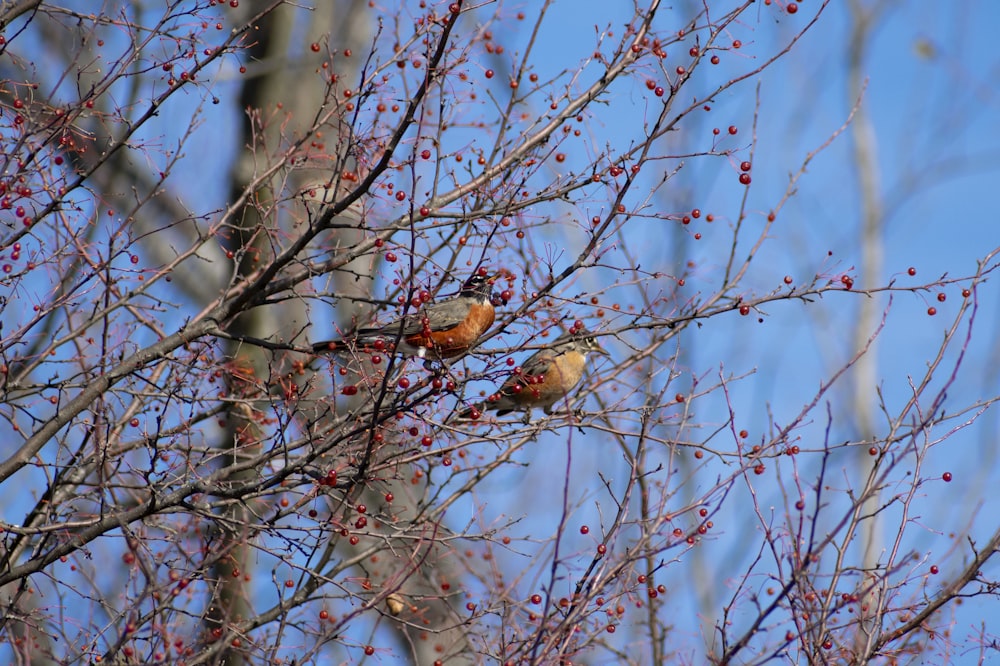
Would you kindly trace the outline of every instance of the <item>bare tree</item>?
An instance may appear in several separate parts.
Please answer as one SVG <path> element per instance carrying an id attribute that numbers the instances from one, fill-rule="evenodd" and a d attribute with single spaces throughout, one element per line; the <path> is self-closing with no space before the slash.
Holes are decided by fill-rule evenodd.
<path id="1" fill-rule="evenodd" d="M 792 174 L 775 201 L 762 209 L 754 197 L 764 79 L 824 23 L 828 2 L 706 2 L 666 7 L 656 0 L 589 18 L 583 35 L 555 2 L 522 8 L 452 3 L 396 3 L 176 0 L 163 3 L 12 2 L 0 6 L 0 304 L 4 509 L 0 514 L 3 656 L 13 663 L 306 664 L 395 658 L 415 663 L 761 663 L 779 658 L 804 663 L 897 663 L 931 654 L 964 596 L 994 597 L 997 582 L 983 572 L 1000 538 L 958 530 L 946 541 L 961 565 L 942 573 L 919 554 L 922 497 L 953 479 L 927 462 L 993 405 L 997 392 L 957 402 L 948 398 L 966 367 L 983 286 L 997 268 L 997 251 L 985 247 L 977 265 L 926 281 L 912 274 L 884 278 L 877 261 L 878 192 L 865 200 L 868 255 L 860 272 L 811 245 L 796 258 L 809 272 L 795 278 L 776 265 L 788 208 L 816 160 L 851 133 L 860 152 L 870 125 L 860 90 L 861 43 L 851 73 L 852 104 L 815 145 L 782 168 Z M 740 368 L 724 354 L 701 366 L 702 334 L 739 342 L 776 310 L 835 315 L 844 301 L 864 303 L 850 354 L 790 404 L 767 404 L 764 429 L 749 433 L 746 395 L 767 365 Z M 896 314 L 893 299 L 948 294 L 956 304 L 926 363 L 911 365 L 905 401 L 879 394 L 875 345 Z M 495 323 L 466 346 L 414 345 L 436 325 L 430 317 L 473 276 L 490 277 Z M 677 601 L 697 597 L 701 619 L 681 626 Z M 413 324 L 358 341 L 357 331 L 399 320 Z M 841 386 L 850 386 L 856 420 L 835 408 Z M 734 98 L 743 110 L 721 121 L 718 109 Z M 757 38 L 775 22 L 774 42 Z"/>

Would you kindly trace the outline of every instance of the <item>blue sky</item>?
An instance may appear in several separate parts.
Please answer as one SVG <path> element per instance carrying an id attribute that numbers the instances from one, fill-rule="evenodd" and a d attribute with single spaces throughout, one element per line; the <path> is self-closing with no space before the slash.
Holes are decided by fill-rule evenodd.
<path id="1" fill-rule="evenodd" d="M 884 235 L 884 271 L 875 281 L 915 284 L 974 272 L 977 260 L 1000 244 L 1000 224 L 994 193 L 1000 154 L 1000 59 L 994 46 L 1000 3 L 980 0 L 946 6 L 932 0 L 894 2 L 875 30 L 863 67 L 868 83 L 862 102 L 876 133 L 882 195 L 889 197 Z M 746 230 L 756 230 L 784 194 L 791 174 L 845 122 L 855 102 L 847 90 L 848 3 L 833 1 L 810 32 L 789 53 L 762 74 L 714 99 L 711 112 L 693 114 L 668 141 L 678 155 L 707 150 L 714 145 L 711 127 L 739 126 L 737 137 L 722 137 L 719 145 L 736 149 L 733 157 L 674 159 L 671 166 L 683 165 L 654 204 L 670 212 L 700 208 L 718 216 L 712 226 L 698 221 L 688 229 L 653 224 L 630 227 L 623 240 L 639 249 L 643 265 L 678 275 L 677 255 L 697 263 L 686 283 L 688 295 L 712 292 L 745 188 L 737 182 L 739 160 L 750 158 L 753 114 L 758 115 Z M 721 375 L 746 376 L 730 385 L 737 424 L 759 439 L 768 431 L 770 418 L 781 424 L 793 418 L 825 379 L 851 355 L 851 333 L 861 296 L 834 292 L 808 305 L 795 301 L 763 306 L 763 321 L 729 312 L 682 332 L 675 390 L 687 392 L 696 376 L 710 384 Z M 584 565 L 613 504 L 600 478 L 619 491 L 628 471 L 620 451 L 592 433 L 562 428 L 521 449 L 519 463 L 483 481 L 475 504 L 456 504 L 447 517 L 456 528 L 475 518 L 486 526 L 516 520 L 509 534 L 544 541 L 557 529 L 564 492 L 573 510 L 564 548 L 579 555 L 568 559 L 570 567 Z M 850 129 L 812 160 L 755 260 L 745 282 L 748 297 L 776 289 L 787 274 L 799 285 L 818 273 L 834 276 L 860 266 L 858 186 Z M 1000 481 L 995 452 L 996 417 L 991 411 L 932 451 L 923 465 L 927 477 L 951 471 L 956 481 L 923 485 L 913 504 L 920 526 L 907 533 L 905 548 L 939 563 L 946 574 L 961 564 L 962 552 L 950 552 L 949 532 L 967 529 L 979 537 L 993 532 L 1000 507 L 990 491 Z M 874 402 L 879 391 L 891 408 L 909 399 L 909 381 L 921 376 L 961 304 L 960 285 L 952 285 L 943 304 L 930 294 L 896 293 L 877 350 L 879 385 L 867 387 Z M 690 584 L 704 567 L 718 571 L 719 601 L 760 534 L 742 512 L 726 508 L 715 520 L 719 529 L 696 553 L 665 569 L 677 628 L 699 645 L 697 591 Z M 556 1 L 537 46 L 535 65 L 541 77 L 574 67 L 593 52 L 595 25 L 620 27 L 631 2 Z M 219 130 L 237 122 L 240 110 L 226 105 L 207 107 L 206 121 L 184 151 L 201 169 L 177 174 L 175 184 L 191 208 L 202 212 L 223 205 L 233 150 L 232 134 Z M 998 393 L 995 375 L 1000 294 L 993 279 L 976 293 L 980 306 L 966 360 L 948 394 L 947 411 Z M 754 66 L 807 22 L 820 3 L 807 0 L 792 17 L 762 3 L 735 31 L 745 43 L 739 52 L 722 53 L 723 63 L 690 89 L 702 91 Z M 625 147 L 657 108 L 641 77 L 615 87 L 614 114 L 598 116 L 588 125 L 590 148 Z M 845 382 L 827 396 L 834 418 L 832 442 L 856 437 L 850 417 L 850 385 Z M 677 467 L 678 499 L 703 492 L 728 467 L 709 468 L 713 476 L 700 477 L 665 450 L 655 453 Z M 528 568 L 523 590 L 529 595 L 543 579 L 547 561 L 522 547 L 524 554 L 498 553 L 498 560 L 513 571 Z M 956 641 L 980 620 L 996 615 L 989 599 L 969 599 L 958 612 Z M 715 427 L 727 421 L 728 409 L 717 392 L 692 405 L 698 421 Z M 629 333 L 608 344 L 613 359 L 596 359 L 594 377 L 605 377 L 628 353 Z M 555 225 L 544 236 L 554 252 L 578 247 L 582 237 Z M 822 441 L 825 407 L 800 431 L 802 449 Z M 599 192 L 583 205 L 538 213 L 557 216 L 591 215 L 604 203 Z M 761 503 L 780 506 L 787 478 L 761 488 Z M 567 293 L 597 288 L 616 273 L 586 274 Z M 502 37 L 508 53 L 517 53 L 527 37 L 525 24 Z M 497 263 L 519 269 L 511 247 L 496 250 Z M 676 14 L 664 9 L 655 27 L 673 32 Z M 167 122 L 152 129 L 169 146 L 174 129 Z M 627 286 L 609 293 L 608 300 L 633 301 Z M 568 144 L 569 164 L 589 146 Z M 684 49 L 674 49 L 668 62 L 684 62 Z M 515 345 L 521 338 L 506 334 L 499 343 Z M 482 444 L 472 450 L 488 457 L 491 446 Z M 708 437 L 708 429 L 689 434 L 695 440 Z M 889 307 L 885 296 L 875 296 L 880 308 Z M 578 533 L 582 523 L 592 528 L 590 536 Z M 609 317 L 609 327 L 625 320 Z"/>
<path id="2" fill-rule="evenodd" d="M 889 198 L 884 235 L 884 271 L 875 281 L 915 284 L 974 272 L 977 259 L 1000 243 L 1000 222 L 992 199 L 1000 144 L 995 131 L 1000 109 L 1000 64 L 988 31 L 1000 16 L 1000 4 L 982 1 L 946 10 L 939 2 L 900 2 L 880 20 L 863 67 L 868 83 L 862 102 L 875 128 L 883 197 Z M 859 298 L 848 294 L 831 294 L 808 306 L 795 302 L 767 305 L 764 324 L 730 312 L 682 334 L 680 343 L 686 350 L 680 386 L 693 375 L 754 372 L 731 391 L 737 422 L 759 438 L 767 429 L 770 412 L 778 423 L 787 423 L 812 396 L 821 382 L 851 355 L 850 338 Z M 845 122 L 855 101 L 846 88 L 847 3 L 834 2 L 808 35 L 762 76 L 717 98 L 708 127 L 738 124 L 746 147 L 755 103 L 754 85 L 760 83 L 760 108 L 748 210 L 766 213 L 783 196 L 790 174 Z M 860 265 L 858 185 L 849 130 L 811 162 L 748 276 L 748 284 L 763 293 L 777 286 L 786 273 L 802 281 L 819 272 L 835 275 Z M 988 413 L 930 453 L 922 468 L 929 477 L 951 471 L 957 481 L 922 485 L 912 505 L 919 528 L 912 525 L 902 546 L 952 572 L 965 557 L 951 549 L 950 532 L 967 528 L 980 538 L 993 532 L 999 507 L 989 491 L 1000 479 L 995 468 L 995 415 Z M 559 507 L 564 488 L 551 480 L 570 464 L 568 496 L 577 509 L 571 524 L 597 525 L 610 508 L 597 473 L 619 484 L 628 472 L 620 453 L 577 433 L 561 432 L 524 451 L 525 469 L 512 469 L 488 483 L 486 515 L 515 513 L 509 503 L 533 506 L 515 529 L 543 540 L 554 529 L 559 513 L 537 507 Z M 880 390 L 889 406 L 899 407 L 910 395 L 909 380 L 918 379 L 933 357 L 961 302 L 960 284 L 921 295 L 897 293 L 877 346 L 879 385 L 867 387 L 874 403 Z M 964 366 L 948 393 L 945 410 L 997 394 L 997 385 L 987 359 L 994 360 L 998 293 L 993 279 L 978 291 L 980 310 Z M 742 191 L 736 184 L 736 170 L 717 159 L 691 161 L 674 181 L 701 208 L 732 215 Z M 722 572 L 718 600 L 726 598 L 726 587 L 761 537 L 739 512 L 723 512 L 716 520 L 723 533 L 705 542 L 703 566 Z M 698 644 L 697 590 L 691 589 L 692 573 L 701 571 L 694 562 L 670 569 L 672 620 Z M 818 3 L 806 2 L 796 17 L 780 16 L 769 8 L 754 30 L 755 39 L 742 50 L 743 57 L 760 57 L 805 22 Z M 553 33 L 592 35 L 592 25 L 609 10 L 606 2 L 584 9 L 556 3 L 565 12 L 554 24 Z M 836 442 L 856 436 L 850 421 L 850 384 L 844 383 L 827 397 L 836 420 L 831 439 Z M 724 225 L 718 225 L 689 247 L 702 266 L 702 287 L 709 290 L 716 250 L 710 243 L 728 236 Z M 996 615 L 989 599 L 970 599 L 960 607 L 954 636 L 960 642 L 981 619 Z M 822 408 L 802 431 L 801 447 L 817 444 L 826 425 Z M 726 411 L 717 398 L 701 402 L 696 411 L 707 423 L 723 423 Z M 553 39 L 552 67 L 557 70 L 577 41 Z M 581 562 L 586 560 L 593 537 L 582 537 L 571 526 L 567 542 L 582 549 Z M 762 503 L 779 503 L 782 484 L 761 490 Z M 841 457 L 832 485 L 851 465 Z M 934 300 L 939 290 L 948 294 L 945 304 Z M 525 558 L 512 557 L 511 567 L 525 564 Z M 598 360 L 598 372 L 615 362 Z M 930 304 L 938 308 L 936 317 L 926 315 Z M 877 297 L 880 308 L 889 304 L 884 296 Z M 644 90 L 628 93 L 641 100 Z"/>

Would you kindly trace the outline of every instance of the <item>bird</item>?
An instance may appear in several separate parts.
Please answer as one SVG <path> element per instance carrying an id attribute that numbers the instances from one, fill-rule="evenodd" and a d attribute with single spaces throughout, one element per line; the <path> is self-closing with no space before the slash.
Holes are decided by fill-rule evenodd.
<path id="1" fill-rule="evenodd" d="M 492 300 L 492 285 L 501 274 L 487 275 L 482 269 L 467 279 L 456 296 L 443 301 L 427 305 L 383 326 L 359 329 L 354 335 L 344 338 L 314 343 L 312 347 L 314 353 L 337 352 L 369 346 L 379 350 L 393 350 L 403 355 L 438 359 L 455 357 L 472 348 L 494 323 L 495 311 Z"/>
<path id="2" fill-rule="evenodd" d="M 460 420 L 478 420 L 485 411 L 494 409 L 499 417 L 517 410 L 529 412 L 536 407 L 544 408 L 546 414 L 552 415 L 554 404 L 569 394 L 582 378 L 588 352 L 611 356 L 608 352 L 600 346 L 595 336 L 582 326 L 575 326 L 555 340 L 549 346 L 539 350 L 526 361 L 520 369 L 514 371 L 497 391 L 485 400 L 463 410 L 455 417 Z"/>

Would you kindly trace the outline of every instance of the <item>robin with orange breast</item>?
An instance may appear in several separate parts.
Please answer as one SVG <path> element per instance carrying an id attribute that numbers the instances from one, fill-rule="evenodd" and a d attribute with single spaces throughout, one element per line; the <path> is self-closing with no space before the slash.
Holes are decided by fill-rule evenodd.
<path id="1" fill-rule="evenodd" d="M 490 396 L 486 400 L 464 410 L 457 415 L 458 420 L 478 420 L 486 410 L 496 410 L 498 417 L 517 410 L 528 411 L 537 407 L 544 408 L 546 414 L 552 414 L 554 404 L 567 396 L 582 378 L 587 356 L 590 352 L 611 356 L 599 344 L 595 336 L 581 326 L 575 326 L 555 340 L 550 346 L 538 351 L 507 379 L 497 392 Z"/>
<path id="2" fill-rule="evenodd" d="M 457 295 L 444 301 L 428 305 L 384 326 L 360 329 L 351 337 L 315 343 L 312 350 L 316 353 L 347 351 L 352 348 L 372 347 L 379 350 L 393 350 L 401 354 L 423 358 L 449 358 L 457 356 L 472 348 L 494 323 L 495 312 L 492 300 L 492 286 L 500 274 L 487 275 L 485 269 L 481 269 L 465 282 Z"/>

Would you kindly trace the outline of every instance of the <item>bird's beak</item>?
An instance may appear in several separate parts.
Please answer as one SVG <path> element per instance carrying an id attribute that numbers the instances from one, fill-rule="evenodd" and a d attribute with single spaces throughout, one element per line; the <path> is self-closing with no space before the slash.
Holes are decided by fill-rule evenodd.
<path id="1" fill-rule="evenodd" d="M 501 305 L 506 306 L 509 300 L 502 298 L 497 292 L 493 291 L 497 281 L 504 275 L 503 271 L 499 271 L 494 274 L 486 277 L 486 285 L 490 292 L 490 299 L 495 308 L 496 307 Z"/>
<path id="2" fill-rule="evenodd" d="M 610 353 L 598 343 L 595 338 L 594 343 L 594 348 L 591 350 L 599 354 L 606 356 L 610 358 Z"/>

